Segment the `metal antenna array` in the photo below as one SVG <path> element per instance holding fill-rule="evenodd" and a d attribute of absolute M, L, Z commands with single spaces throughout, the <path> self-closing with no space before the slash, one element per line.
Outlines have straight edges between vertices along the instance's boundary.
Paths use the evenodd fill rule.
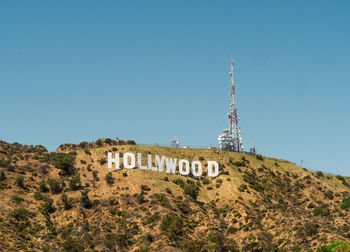
<path fill-rule="evenodd" d="M 180 143 L 179 140 L 175 139 L 177 138 L 175 136 L 174 138 L 171 142 L 171 147 L 179 148 L 180 147 Z"/>
<path fill-rule="evenodd" d="M 242 140 L 242 136 L 239 124 L 239 119 L 237 115 L 236 103 L 235 96 L 234 73 L 233 69 L 234 65 L 233 59 L 231 54 L 231 70 L 229 74 L 230 76 L 231 85 L 230 106 L 230 111 L 228 114 L 229 121 L 229 125 L 228 129 L 226 129 L 220 134 L 218 138 L 219 144 L 219 149 L 227 150 L 237 152 L 244 152 L 244 149 Z"/>

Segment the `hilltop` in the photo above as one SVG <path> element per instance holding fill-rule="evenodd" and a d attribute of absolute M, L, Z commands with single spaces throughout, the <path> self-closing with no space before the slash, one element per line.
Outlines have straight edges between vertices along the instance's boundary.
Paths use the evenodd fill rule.
<path fill-rule="evenodd" d="M 29 146 L 13 143 L 0 142 L 0 241 L 0 251 L 7 251 L 210 251 L 317 251 L 349 251 L 350 233 L 350 178 L 309 171 L 287 161 L 258 155 L 235 153 L 212 149 L 186 149 L 136 145 L 134 141 L 103 139 L 92 143 L 66 144 L 59 146 L 56 152 L 49 152 L 42 146 Z M 204 174 L 199 178 L 170 174 L 149 170 L 132 169 L 108 170 L 107 165 L 107 155 L 108 151 L 122 154 L 127 152 L 175 157 L 192 161 L 214 160 L 219 163 L 219 177 L 211 178 Z M 337 245 L 339 250 L 330 250 Z"/>

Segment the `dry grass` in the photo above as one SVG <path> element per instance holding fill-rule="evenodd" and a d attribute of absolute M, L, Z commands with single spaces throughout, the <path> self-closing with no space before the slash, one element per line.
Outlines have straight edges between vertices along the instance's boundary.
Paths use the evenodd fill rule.
<path fill-rule="evenodd" d="M 103 144 L 100 148 L 92 143 L 88 153 L 78 146 L 71 145 L 57 150 L 66 153 L 75 151 L 75 170 L 80 175 L 82 187 L 76 191 L 69 191 L 69 176 L 62 176 L 52 162 L 43 160 L 49 155 L 44 151 L 39 153 L 27 146 L 8 144 L 1 142 L 0 147 L 0 160 L 10 158 L 14 171 L 7 167 L 0 167 L 7 177 L 1 182 L 2 186 L 0 200 L 5 203 L 0 206 L 0 250 L 30 249 L 39 251 L 45 248 L 63 250 L 65 243 L 69 242 L 79 248 L 79 244 L 98 251 L 107 250 L 116 250 L 135 251 L 139 249 L 159 251 L 164 250 L 177 251 L 187 246 L 196 247 L 191 243 L 201 244 L 202 249 L 212 250 L 234 248 L 251 250 L 264 248 L 269 250 L 276 248 L 287 251 L 296 246 L 303 250 L 314 249 L 335 240 L 349 241 L 350 218 L 349 211 L 340 208 L 342 199 L 350 196 L 350 189 L 335 176 L 327 174 L 320 177 L 314 172 L 307 171 L 287 161 L 264 157 L 263 161 L 259 160 L 253 155 L 203 149 L 183 149 L 134 145 L 113 145 Z M 203 169 L 207 160 L 219 161 L 221 175 L 216 178 L 210 178 L 207 186 L 203 182 L 203 177 L 197 180 L 182 176 L 147 170 L 131 169 L 110 170 L 115 182 L 109 186 L 104 178 L 109 171 L 106 163 L 102 165 L 99 161 L 107 158 L 106 151 L 113 151 L 115 147 L 119 153 L 129 152 L 142 154 L 144 160 L 148 153 L 192 161 L 202 159 Z M 64 210 L 61 194 L 41 193 L 52 199 L 55 210 L 45 215 L 39 209 L 45 202 L 34 198 L 40 182 L 52 178 L 65 183 L 63 190 L 74 206 L 68 210 Z M 160 230 L 160 223 L 166 214 L 179 215 L 183 221 L 183 230 L 181 239 L 173 240 Z M 180 178 L 186 183 L 201 183 L 197 202 L 185 195 L 182 187 L 173 182 Z M 30 225 L 19 231 L 22 225 L 10 214 L 17 208 L 24 208 L 35 215 L 29 219 Z M 81 191 L 89 190 L 89 197 L 94 207 L 87 209 L 80 205 Z M 314 216 L 310 203 L 317 207 L 327 207 L 330 211 L 330 216 Z M 18 174 L 24 176 L 24 188 L 17 187 L 14 180 Z M 316 222 L 318 226 L 315 234 L 304 228 Z M 241 161 L 243 157 L 247 161 L 245 166 L 239 167 L 231 163 Z M 223 234 L 223 240 L 212 238 L 216 231 Z M 334 199 L 327 198 L 324 193 L 330 190 L 334 194 Z M 40 173 L 43 165 L 47 166 L 47 174 Z M 151 189 L 141 192 L 141 185 L 146 185 Z M 14 195 L 25 200 L 16 202 Z M 98 181 L 92 175 L 97 171 Z M 148 232 L 153 238 L 144 238 Z M 66 237 L 73 237 L 77 241 L 71 241 Z M 240 190 L 240 185 L 245 185 L 246 189 Z M 125 237 L 113 236 L 126 233 Z M 108 235 L 115 237 L 110 239 Z"/>

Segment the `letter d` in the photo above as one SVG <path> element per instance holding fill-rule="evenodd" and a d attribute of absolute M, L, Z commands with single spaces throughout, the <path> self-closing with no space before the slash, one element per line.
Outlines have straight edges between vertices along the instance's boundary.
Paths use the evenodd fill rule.
<path fill-rule="evenodd" d="M 208 176 L 213 177 L 217 177 L 219 174 L 219 166 L 217 162 L 215 161 L 208 161 Z M 214 172 L 213 169 L 213 165 L 214 167 Z"/>

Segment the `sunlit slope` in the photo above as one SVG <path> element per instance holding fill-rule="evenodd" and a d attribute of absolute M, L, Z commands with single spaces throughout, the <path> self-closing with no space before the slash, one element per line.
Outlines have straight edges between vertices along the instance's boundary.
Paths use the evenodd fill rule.
<path fill-rule="evenodd" d="M 95 250 L 120 251 L 240 251 L 265 250 L 297 251 L 314 250 L 326 244 L 339 240 L 349 242 L 350 229 L 349 216 L 350 199 L 349 178 L 308 171 L 287 161 L 272 158 L 208 149 L 186 149 L 136 145 L 131 141 L 105 139 L 92 143 L 68 144 L 60 146 L 56 153 L 49 153 L 41 146 L 34 147 L 15 144 L 0 143 L 1 189 L 0 200 L 5 203 L 1 205 L 0 249 L 6 250 L 25 249 L 43 250 L 52 249 L 71 251 Z M 127 152 L 140 153 L 145 160 L 148 154 L 193 161 L 198 160 L 203 164 L 203 175 L 198 178 L 150 170 L 130 169 L 107 169 L 107 152 L 118 153 L 122 156 Z M 219 162 L 219 176 L 211 178 L 205 174 L 208 159 Z"/>

